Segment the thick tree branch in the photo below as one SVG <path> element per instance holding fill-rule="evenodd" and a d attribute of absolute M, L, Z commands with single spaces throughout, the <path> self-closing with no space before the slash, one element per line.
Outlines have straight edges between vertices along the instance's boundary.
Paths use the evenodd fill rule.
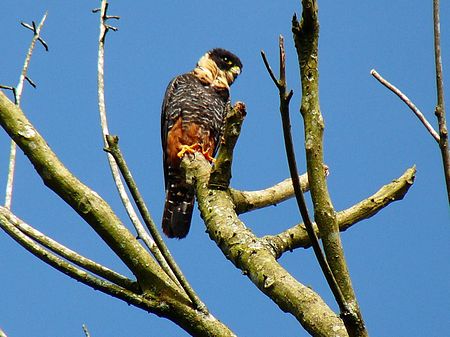
<path fill-rule="evenodd" d="M 46 185 L 70 205 L 102 238 L 130 269 L 136 277 L 140 285 L 144 290 L 153 289 L 165 289 L 167 295 L 172 296 L 181 300 L 184 296 L 179 293 L 173 283 L 162 271 L 156 263 L 117 217 L 109 206 L 101 197 L 78 180 L 59 160 L 42 137 L 17 106 L 10 102 L 4 94 L 0 91 L 0 124 L 21 149 L 34 166 Z"/>
<path fill-rule="evenodd" d="M 318 7 L 316 0 L 302 0 L 303 9 L 301 22 L 294 16 L 292 23 L 292 30 L 299 63 L 302 89 L 301 113 L 303 117 L 305 130 L 305 145 L 308 177 L 310 184 L 310 191 L 314 208 L 314 216 L 321 235 L 324 249 L 328 262 L 345 299 L 345 303 L 338 302 L 345 325 L 350 336 L 368 336 L 355 295 L 346 263 L 335 212 L 328 192 L 326 180 L 321 173 L 323 165 L 323 138 L 324 122 L 320 111 L 319 96 L 318 49 L 319 32 Z"/>
<path fill-rule="evenodd" d="M 185 156 L 182 165 L 190 176 L 197 178 L 195 184 L 199 208 L 206 225 L 208 234 L 217 244 L 227 258 L 248 277 L 259 289 L 276 303 L 283 311 L 291 313 L 312 336 L 347 336 L 346 330 L 341 319 L 332 311 L 320 297 L 308 287 L 301 284 L 296 280 L 283 268 L 277 262 L 270 246 L 253 234 L 237 217 L 231 197 L 226 190 L 212 190 L 208 188 L 208 181 L 211 167 L 201 154 L 189 157 Z"/>
<path fill-rule="evenodd" d="M 340 232 L 345 231 L 353 225 L 363 220 L 371 217 L 395 201 L 402 200 L 412 185 L 413 185 L 416 171 L 415 166 L 405 171 L 403 175 L 384 186 L 374 194 L 347 209 L 337 212 L 336 217 Z M 311 243 L 304 225 L 296 225 L 285 231 L 277 235 L 263 237 L 273 248 L 275 256 L 278 259 L 285 251 L 291 251 L 297 248 L 309 248 Z M 315 223 L 313 228 L 320 238 L 320 233 Z"/>
<path fill-rule="evenodd" d="M 136 277 L 143 294 L 137 294 L 105 281 L 96 279 L 86 272 L 74 273 L 73 277 L 96 289 L 123 300 L 135 306 L 171 320 L 191 334 L 197 336 L 234 336 L 233 332 L 210 314 L 205 314 L 197 310 L 185 295 L 162 270 L 111 210 L 110 206 L 95 192 L 91 190 L 70 173 L 59 160 L 42 137 L 26 118 L 21 110 L 11 102 L 4 94 L 0 91 L 0 124 L 27 156 L 46 185 L 62 198 L 69 205 L 86 221 L 124 262 Z M 29 240 L 35 245 L 39 246 L 13 226 L 9 224 L 11 230 Z M 7 219 L 0 215 L 0 223 L 9 225 Z M 66 262 L 58 258 L 53 264 L 59 264 L 59 261 Z M 78 268 L 70 267 L 76 272 Z"/>
<path fill-rule="evenodd" d="M 42 247 L 23 233 L 10 221 L 9 217 L 4 215 L 4 207 L 0 212 L 0 227 L 16 241 L 22 246 L 44 262 L 74 279 L 82 283 L 111 296 L 115 297 L 144 310 L 163 317 L 170 319 L 194 336 L 206 336 L 210 337 L 223 336 L 230 337 L 235 336 L 230 330 L 219 321 L 211 315 L 206 315 L 196 310 L 188 303 L 184 303 L 165 296 L 155 297 L 154 295 L 137 293 L 93 276 L 58 257 Z"/>

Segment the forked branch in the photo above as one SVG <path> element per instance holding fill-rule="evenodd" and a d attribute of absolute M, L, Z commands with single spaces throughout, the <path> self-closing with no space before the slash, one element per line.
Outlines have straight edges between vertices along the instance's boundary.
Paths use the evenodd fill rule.
<path fill-rule="evenodd" d="M 416 116 L 421 122 L 438 144 L 440 141 L 440 137 L 433 127 L 428 121 L 424 115 L 408 97 L 399 89 L 384 78 L 373 68 L 370 73 L 375 78 L 383 85 L 390 90 L 400 98 L 413 112 Z"/>
<path fill-rule="evenodd" d="M 197 200 L 201 214 L 205 222 L 209 236 L 214 240 L 225 256 L 251 280 L 259 289 L 276 303 L 283 311 L 291 313 L 312 336 L 348 336 L 342 321 L 315 292 L 300 283 L 277 262 L 272 252 L 272 248 L 262 239 L 255 236 L 242 222 L 237 216 L 232 200 L 229 195 L 228 190 L 209 189 L 208 183 L 211 167 L 203 156 L 185 156 L 181 164 L 191 176 L 196 176 L 195 183 Z"/>
<path fill-rule="evenodd" d="M 165 244 L 155 224 L 141 195 L 129 169 L 123 157 L 118 145 L 118 137 L 116 136 L 106 135 L 107 146 L 105 149 L 114 159 L 130 191 L 142 217 L 148 228 L 154 240 L 156 245 L 179 283 L 197 309 L 207 314 L 208 312 L 206 305 L 203 303 L 188 282 Z"/>
<path fill-rule="evenodd" d="M 40 35 L 41 30 L 45 22 L 48 13 L 46 12 L 37 27 L 33 20 L 32 25 L 22 22 L 21 23 L 22 26 L 32 31 L 33 35 L 24 63 L 18 83 L 16 87 L 2 86 L 2 88 L 12 90 L 14 95 L 15 105 L 20 106 L 23 90 L 25 80 L 35 88 L 36 86 L 27 75 L 29 66 L 36 42 L 39 41 L 44 47 L 47 52 L 48 50 L 48 45 L 42 38 Z M 5 194 L 5 207 L 9 209 L 11 208 L 14 181 L 16 158 L 17 147 L 14 141 L 11 140 L 8 172 Z"/>
<path fill-rule="evenodd" d="M 370 72 L 376 79 L 399 97 L 403 101 L 404 101 L 419 119 L 438 144 L 440 149 L 443 164 L 443 168 L 446 185 L 448 201 L 450 204 L 450 150 L 448 140 L 448 132 L 446 120 L 444 93 L 443 73 L 440 36 L 440 0 L 433 0 L 433 15 L 434 45 L 435 69 L 437 101 L 435 108 L 435 114 L 437 118 L 439 130 L 439 133 L 435 131 L 422 112 L 412 103 L 410 99 L 397 88 L 386 80 L 374 70 Z"/>
<path fill-rule="evenodd" d="M 152 238 L 148 234 L 140 220 L 129 198 L 122 181 L 118 167 L 111 154 L 107 153 L 108 161 L 113 179 L 121 200 L 130 219 L 139 237 L 149 249 L 162 268 L 173 281 L 179 283 L 173 272 L 167 263 L 159 249 Z M 106 137 L 109 133 L 105 98 L 104 67 L 105 57 L 105 45 L 106 35 L 109 30 L 117 31 L 117 28 L 107 24 L 107 20 L 112 19 L 118 20 L 119 16 L 111 16 L 107 14 L 108 4 L 107 0 L 102 0 L 100 8 L 92 10 L 95 13 L 100 12 L 100 24 L 99 31 L 98 54 L 97 75 L 98 89 L 98 105 L 104 146 L 107 147 Z"/>

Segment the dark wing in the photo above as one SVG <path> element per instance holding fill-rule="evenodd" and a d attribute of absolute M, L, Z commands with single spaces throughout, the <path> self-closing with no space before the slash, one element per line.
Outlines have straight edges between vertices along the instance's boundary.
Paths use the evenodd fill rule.
<path fill-rule="evenodd" d="M 162 105 L 161 114 L 161 141 L 163 152 L 163 158 L 164 174 L 165 182 L 167 182 L 168 174 L 166 164 L 166 158 L 167 138 L 168 132 L 175 122 L 181 115 L 182 110 L 182 106 L 180 100 L 180 94 L 184 92 L 187 86 L 189 86 L 190 78 L 189 74 L 185 74 L 176 77 L 170 82 L 166 90 L 163 101 Z"/>

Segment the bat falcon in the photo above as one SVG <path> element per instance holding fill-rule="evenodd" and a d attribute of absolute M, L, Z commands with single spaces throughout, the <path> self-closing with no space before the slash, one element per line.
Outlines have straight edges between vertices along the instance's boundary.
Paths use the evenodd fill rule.
<path fill-rule="evenodd" d="M 162 106 L 161 121 L 161 137 L 163 153 L 163 163 L 166 195 L 162 221 L 163 232 L 170 238 L 184 238 L 189 232 L 194 204 L 194 188 L 186 182 L 184 173 L 180 167 L 181 160 L 186 153 L 201 152 L 211 163 L 218 149 L 223 130 L 225 117 L 230 107 L 230 86 L 241 72 L 242 64 L 238 57 L 225 49 L 216 48 L 209 51 L 202 56 L 192 71 L 174 78 L 169 84 L 166 90 Z"/>

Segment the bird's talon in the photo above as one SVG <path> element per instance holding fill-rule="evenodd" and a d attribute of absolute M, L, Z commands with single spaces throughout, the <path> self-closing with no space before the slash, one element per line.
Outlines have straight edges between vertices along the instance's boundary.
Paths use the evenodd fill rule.
<path fill-rule="evenodd" d="M 181 158 L 183 157 L 185 153 L 188 153 L 193 154 L 196 152 L 198 152 L 199 147 L 202 148 L 198 145 L 200 144 L 195 143 L 197 144 L 190 145 L 192 146 L 187 145 L 183 145 L 182 144 L 181 149 L 177 154 L 178 157 Z"/>

